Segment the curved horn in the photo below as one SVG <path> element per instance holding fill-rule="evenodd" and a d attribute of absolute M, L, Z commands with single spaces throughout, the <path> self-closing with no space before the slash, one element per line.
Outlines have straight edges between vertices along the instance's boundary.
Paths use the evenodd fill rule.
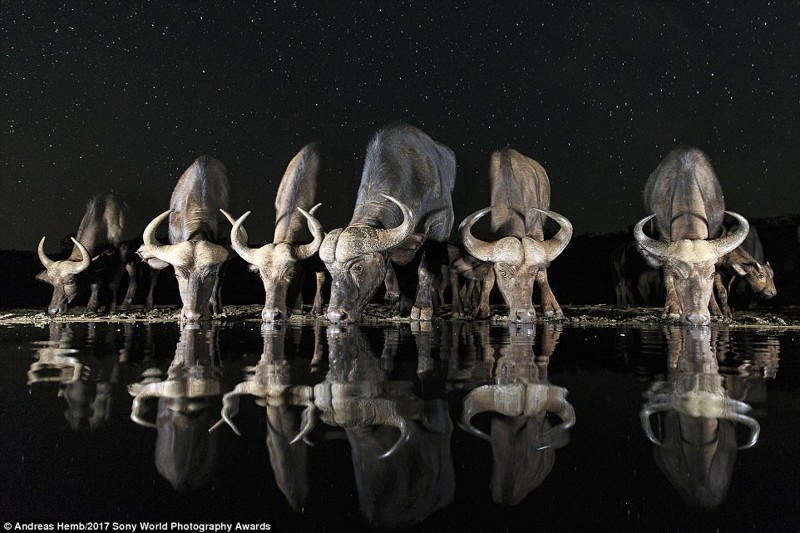
<path fill-rule="evenodd" d="M 314 403 L 313 388 L 307 385 L 298 385 L 290 388 L 292 396 L 300 400 L 296 405 L 304 405 L 305 407 L 301 414 L 301 428 L 298 434 L 290 442 L 291 445 L 301 440 L 312 447 L 314 445 L 307 438 L 316 425 L 316 415 L 317 409 Z"/>
<path fill-rule="evenodd" d="M 304 260 L 316 253 L 321 245 L 324 238 L 324 232 L 322 226 L 313 214 L 322 203 L 318 203 L 308 212 L 297 206 L 297 208 L 307 221 L 308 228 L 314 238 L 311 243 L 294 247 L 294 254 L 298 260 Z"/>
<path fill-rule="evenodd" d="M 162 384 L 165 382 L 155 382 L 153 383 L 149 383 L 141 387 L 138 393 L 135 394 L 132 404 L 130 417 L 132 421 L 144 427 L 155 428 L 157 427 L 155 423 L 146 421 L 143 417 L 143 413 L 146 399 L 150 398 L 164 396 L 160 391 L 163 387 L 153 386 Z"/>
<path fill-rule="evenodd" d="M 39 259 L 45 268 L 48 269 L 56 262 L 47 257 L 44 251 L 44 244 L 46 237 L 43 236 L 40 241 L 37 250 Z"/>
<path fill-rule="evenodd" d="M 724 211 L 729 215 L 737 220 L 739 225 L 733 233 L 713 240 L 712 243 L 715 247 L 718 253 L 722 256 L 732 251 L 740 245 L 744 240 L 746 238 L 749 231 L 749 223 L 745 218 L 737 213 L 730 211 Z"/>
<path fill-rule="evenodd" d="M 745 425 L 750 429 L 751 435 L 747 443 L 737 448 L 740 449 L 748 449 L 754 446 L 758 441 L 760 433 L 760 425 L 753 417 L 740 413 L 734 413 L 724 418 L 732 421 L 739 422 Z"/>
<path fill-rule="evenodd" d="M 492 206 L 475 212 L 464 219 L 459 226 L 459 233 L 464 247 L 469 254 L 483 261 L 492 262 L 502 261 L 506 263 L 517 264 L 522 261 L 522 246 L 518 238 L 506 237 L 494 242 L 488 242 L 478 239 L 471 234 L 471 228 L 474 223 L 492 210 Z"/>
<path fill-rule="evenodd" d="M 301 428 L 297 435 L 290 441 L 290 444 L 294 444 L 302 440 L 308 445 L 313 446 L 313 443 L 308 440 L 307 438 L 316 425 L 316 419 L 315 415 L 316 411 L 316 407 L 312 400 L 310 398 L 304 402 L 305 407 L 301 414 Z"/>
<path fill-rule="evenodd" d="M 394 454 L 399 447 L 405 442 L 409 440 L 411 435 L 411 426 L 405 418 L 394 413 L 386 419 L 387 424 L 396 427 L 400 432 L 400 436 L 392 446 L 392 447 L 377 458 L 384 459 Z"/>
<path fill-rule="evenodd" d="M 230 213 L 223 209 L 219 209 L 232 226 L 237 222 Z M 248 240 L 248 235 L 246 231 L 243 226 L 239 230 L 241 234 L 241 239 L 246 243 Z M 235 241 L 231 237 L 231 242 Z"/>
<path fill-rule="evenodd" d="M 241 436 L 241 433 L 233 421 L 233 417 L 235 417 L 239 410 L 239 396 L 248 393 L 240 390 L 236 390 L 226 393 L 223 397 L 223 407 L 221 413 L 222 419 L 216 422 L 208 431 L 212 432 L 222 426 L 223 422 L 227 423 L 229 425 L 236 435 Z"/>
<path fill-rule="evenodd" d="M 655 435 L 650 424 L 650 419 L 651 415 L 661 412 L 673 410 L 672 406 L 667 403 L 657 403 L 653 404 L 649 404 L 644 406 L 640 412 L 640 423 L 648 439 L 654 444 L 658 446 L 665 446 Z"/>
<path fill-rule="evenodd" d="M 76 247 L 80 250 L 82 257 L 81 261 L 73 265 L 70 263 L 74 263 L 71 261 L 65 263 L 70 264 L 70 269 L 72 274 L 77 274 L 87 269 L 91 264 L 91 257 L 87 249 L 78 241 L 74 238 L 70 237 Z"/>
<path fill-rule="evenodd" d="M 660 259 L 667 255 L 667 244 L 658 240 L 648 237 L 643 230 L 643 226 L 656 215 L 651 214 L 638 222 L 634 228 L 633 233 L 637 244 L 648 254 Z"/>
<path fill-rule="evenodd" d="M 172 213 L 172 208 L 155 217 L 146 227 L 143 234 L 143 243 L 149 253 L 154 257 L 162 261 L 172 264 L 174 262 L 168 259 L 167 259 L 170 246 L 159 243 L 155 236 L 156 228 Z"/>
<path fill-rule="evenodd" d="M 471 424 L 471 418 L 483 412 L 496 412 L 508 416 L 517 416 L 524 411 L 524 386 L 521 384 L 501 385 L 485 385 L 470 391 L 463 401 L 464 405 L 460 427 L 466 431 L 488 441 L 492 440 L 488 435 Z M 498 393 L 503 393 L 500 398 Z M 497 388 L 502 387 L 502 391 Z"/>
<path fill-rule="evenodd" d="M 536 450 L 541 450 L 551 448 L 559 448 L 565 446 L 569 441 L 569 437 L 568 430 L 574 426 L 576 422 L 576 417 L 574 408 L 570 402 L 566 400 L 566 389 L 562 389 L 552 401 L 548 401 L 548 411 L 552 412 L 561 418 L 562 422 L 543 434 L 540 439 L 540 444 Z M 551 409 L 550 403 L 555 403 L 555 408 Z"/>
<path fill-rule="evenodd" d="M 396 228 L 383 229 L 368 227 L 348 227 L 341 233 L 337 247 L 337 257 L 340 256 L 338 250 L 344 250 L 343 255 L 351 258 L 360 255 L 384 251 L 397 245 L 407 238 L 413 231 L 415 224 L 415 217 L 410 208 L 392 196 L 382 194 L 383 197 L 398 205 L 403 214 L 403 221 Z"/>
<path fill-rule="evenodd" d="M 260 262 L 259 260 L 261 248 L 252 248 L 247 245 L 247 233 L 243 226 L 243 222 L 252 213 L 249 210 L 238 219 L 234 221 L 230 236 L 231 245 L 234 250 L 243 260 L 252 265 L 259 266 Z"/>
<path fill-rule="evenodd" d="M 548 210 L 537 208 L 533 208 L 533 210 L 544 214 L 555 221 L 560 225 L 560 229 L 557 234 L 542 243 L 548 261 L 554 260 L 566 247 L 570 241 L 573 233 L 573 227 L 570 221 L 562 215 Z"/>

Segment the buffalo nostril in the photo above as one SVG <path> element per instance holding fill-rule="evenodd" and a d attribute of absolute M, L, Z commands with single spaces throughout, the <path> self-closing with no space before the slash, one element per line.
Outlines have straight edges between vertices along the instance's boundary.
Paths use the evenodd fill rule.
<path fill-rule="evenodd" d="M 329 310 L 327 314 L 329 321 L 335 324 L 341 322 L 345 320 L 347 316 L 345 312 L 338 310 Z"/>
<path fill-rule="evenodd" d="M 192 322 L 196 322 L 201 318 L 201 314 L 193 310 L 189 309 L 184 309 L 182 314 L 185 321 Z"/>
<path fill-rule="evenodd" d="M 271 322 L 283 319 L 281 311 L 274 309 L 269 310 L 264 310 L 262 313 L 262 320 L 266 322 Z"/>
<path fill-rule="evenodd" d="M 514 313 L 515 315 L 515 321 L 517 322 L 526 323 L 531 322 L 535 319 L 535 314 L 529 310 L 518 310 Z"/>
<path fill-rule="evenodd" d="M 705 325 L 709 324 L 710 320 L 710 316 L 708 314 L 700 313 L 690 313 L 686 315 L 686 319 L 690 324 L 695 325 Z"/>

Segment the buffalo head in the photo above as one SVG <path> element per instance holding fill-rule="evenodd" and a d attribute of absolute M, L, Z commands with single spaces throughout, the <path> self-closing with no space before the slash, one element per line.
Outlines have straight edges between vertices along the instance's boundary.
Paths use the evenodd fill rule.
<path fill-rule="evenodd" d="M 247 246 L 247 234 L 243 226 L 244 220 L 251 214 L 249 210 L 236 221 L 226 211 L 222 211 L 232 224 L 231 239 L 232 248 L 244 261 L 257 268 L 263 283 L 266 296 L 262 317 L 263 322 L 271 322 L 288 317 L 286 302 L 289 286 L 296 273 L 296 265 L 316 253 L 323 241 L 324 235 L 320 222 L 312 215 L 321 204 L 317 204 L 308 212 L 298 207 L 298 211 L 306 218 L 309 230 L 313 236 L 313 242 L 301 245 L 291 242 L 278 242 L 267 244 L 259 248 L 252 248 Z"/>
<path fill-rule="evenodd" d="M 719 238 L 707 240 L 701 239 L 684 239 L 672 242 L 659 241 L 645 235 L 643 227 L 654 215 L 650 215 L 639 221 L 634 229 L 634 237 L 641 252 L 653 267 L 663 267 L 665 271 L 665 282 L 669 285 L 671 278 L 681 306 L 681 319 L 693 325 L 704 325 L 710 323 L 710 315 L 708 309 L 709 301 L 712 295 L 715 266 L 721 258 L 739 246 L 747 236 L 749 229 L 749 224 L 745 218 L 736 213 L 725 211 L 738 221 L 739 225 L 733 233 Z"/>
<path fill-rule="evenodd" d="M 183 321 L 193 322 L 210 318 L 210 305 L 215 295 L 215 289 L 218 285 L 218 277 L 222 264 L 232 256 L 229 248 L 206 240 L 189 240 L 175 244 L 163 245 L 155 237 L 156 228 L 173 212 L 169 210 L 154 218 L 146 227 L 143 236 L 144 244 L 138 249 L 138 254 L 148 263 L 154 259 L 173 265 L 183 306 L 180 316 Z"/>
<path fill-rule="evenodd" d="M 734 264 L 732 267 L 736 273 L 744 278 L 754 293 L 761 295 L 768 299 L 774 297 L 777 293 L 776 287 L 774 281 L 774 272 L 769 262 L 763 263 L 754 260 L 754 262 L 745 264 Z"/>
<path fill-rule="evenodd" d="M 48 309 L 49 315 L 56 315 L 65 313 L 78 291 L 77 280 L 76 276 L 87 269 L 91 264 L 92 259 L 87 249 L 74 238 L 70 238 L 81 255 L 81 261 L 74 261 L 70 259 L 55 261 L 48 258 L 44 251 L 45 236 L 41 238 L 38 247 L 38 256 L 46 270 L 37 275 L 36 279 L 53 285 L 54 291 Z"/>
<path fill-rule="evenodd" d="M 403 214 L 403 222 L 395 228 L 377 228 L 365 225 L 351 225 L 343 229 L 337 228 L 326 235 L 318 251 L 332 278 L 331 297 L 327 315 L 329 320 L 334 323 L 358 320 L 362 312 L 385 278 L 387 270 L 387 262 L 396 251 L 395 248 L 412 235 L 415 224 L 415 217 L 410 208 L 398 200 L 388 195 L 382 195 L 400 208 Z M 396 253 L 407 252 L 403 250 Z"/>
<path fill-rule="evenodd" d="M 472 235 L 471 228 L 474 223 L 493 209 L 489 207 L 475 212 L 463 220 L 459 227 L 461 239 L 467 252 L 478 259 L 493 264 L 497 285 L 509 308 L 509 319 L 518 322 L 531 322 L 536 318 L 532 300 L 533 285 L 538 273 L 549 265 L 566 247 L 572 236 L 572 224 L 563 216 L 551 211 L 535 208 L 534 210 L 545 214 L 560 224 L 560 230 L 552 238 L 541 241 L 528 236 L 521 238 L 508 236 L 492 242 L 481 241 Z"/>

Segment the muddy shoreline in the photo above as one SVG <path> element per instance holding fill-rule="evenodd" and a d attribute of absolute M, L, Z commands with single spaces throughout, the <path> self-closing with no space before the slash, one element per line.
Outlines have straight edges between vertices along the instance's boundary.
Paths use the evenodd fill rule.
<path fill-rule="evenodd" d="M 46 325 L 53 321 L 71 323 L 111 322 L 126 323 L 166 323 L 178 321 L 180 308 L 176 306 L 159 306 L 148 313 L 140 306 L 136 306 L 131 312 L 114 314 L 86 314 L 85 307 L 72 308 L 66 315 L 54 317 L 39 309 L 21 308 L 0 311 L 0 325 Z M 566 325 L 604 325 L 611 326 L 676 324 L 675 320 L 661 318 L 661 308 L 641 308 L 621 309 L 605 304 L 590 305 L 568 305 L 562 307 L 566 318 L 558 320 L 539 317 L 539 321 L 562 323 Z M 712 325 L 721 324 L 734 327 L 787 328 L 800 328 L 800 308 L 793 307 L 785 310 L 766 310 L 762 309 L 734 311 L 732 319 L 712 319 Z M 226 322 L 245 321 L 260 321 L 261 305 L 225 305 L 224 313 L 213 317 L 214 321 Z M 395 316 L 386 306 L 371 304 L 367 309 L 362 320 L 363 324 L 411 323 L 410 317 Z M 326 318 L 303 313 L 291 315 L 288 324 L 328 323 Z M 493 306 L 490 322 L 507 323 L 504 306 Z M 431 322 L 450 320 L 470 320 L 470 318 L 453 314 L 446 309 Z"/>

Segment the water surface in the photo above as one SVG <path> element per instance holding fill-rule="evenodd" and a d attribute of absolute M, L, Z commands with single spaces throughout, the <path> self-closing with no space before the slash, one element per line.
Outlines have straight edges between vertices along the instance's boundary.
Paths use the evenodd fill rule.
<path fill-rule="evenodd" d="M 255 320 L 181 329 L 177 324 L 114 323 L 51 323 L 43 327 L 17 325 L 0 328 L 2 451 L 0 519 L 15 521 L 89 520 L 106 521 L 268 522 L 274 531 L 328 531 L 417 528 L 432 531 L 614 530 L 619 531 L 794 531 L 800 530 L 800 449 L 796 428 L 800 415 L 798 329 L 661 326 L 580 327 L 548 323 L 521 328 L 498 322 L 443 321 L 420 325 L 363 326 L 291 325 L 264 327 Z"/>

